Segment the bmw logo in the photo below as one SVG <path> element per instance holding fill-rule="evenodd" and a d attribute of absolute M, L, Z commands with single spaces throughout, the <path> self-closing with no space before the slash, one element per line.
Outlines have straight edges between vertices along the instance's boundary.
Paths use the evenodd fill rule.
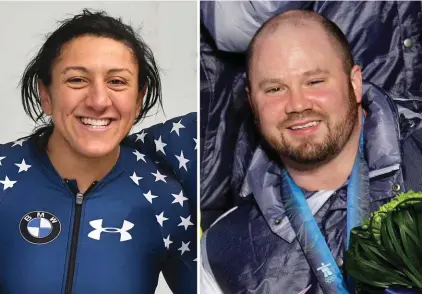
<path fill-rule="evenodd" d="M 20 232 L 24 239 L 29 242 L 33 244 L 46 244 L 56 239 L 60 233 L 61 229 L 61 224 L 58 218 L 52 214 L 47 212 L 41 211 L 34 211 L 27 214 L 21 219 L 20 224 Z"/>

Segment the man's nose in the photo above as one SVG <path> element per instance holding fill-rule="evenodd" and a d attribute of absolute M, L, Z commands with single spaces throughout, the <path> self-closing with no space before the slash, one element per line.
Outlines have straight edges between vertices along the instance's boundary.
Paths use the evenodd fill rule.
<path fill-rule="evenodd" d="M 302 92 L 304 91 L 299 88 L 291 88 L 289 94 L 288 101 L 286 107 L 286 113 L 300 113 L 306 110 L 308 110 L 312 108 L 312 101 Z"/>

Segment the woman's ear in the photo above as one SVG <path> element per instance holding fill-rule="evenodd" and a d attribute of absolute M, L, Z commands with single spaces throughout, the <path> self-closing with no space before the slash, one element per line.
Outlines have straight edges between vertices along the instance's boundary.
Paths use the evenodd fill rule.
<path fill-rule="evenodd" d="M 52 113 L 52 101 L 51 96 L 48 89 L 43 83 L 42 81 L 38 80 L 38 89 L 41 101 L 41 105 L 43 110 L 46 115 L 51 115 Z"/>
<path fill-rule="evenodd" d="M 139 117 L 140 113 L 142 110 L 142 106 L 143 102 L 147 89 L 146 85 L 141 92 L 140 91 L 137 98 L 136 109 L 136 118 Z"/>

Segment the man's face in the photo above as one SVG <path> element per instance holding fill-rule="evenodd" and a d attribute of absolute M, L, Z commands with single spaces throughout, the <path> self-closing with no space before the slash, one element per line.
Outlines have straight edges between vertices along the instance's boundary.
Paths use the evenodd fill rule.
<path fill-rule="evenodd" d="M 79 154 L 89 157 L 100 157 L 108 154 L 117 148 L 120 142 L 130 130 L 141 108 L 142 96 L 138 89 L 138 66 L 129 48 L 120 42 L 108 38 L 89 36 L 82 36 L 71 41 L 63 46 L 62 52 L 52 69 L 52 83 L 48 89 L 41 84 L 40 88 L 43 108 L 46 114 L 51 115 L 55 126 L 53 137 L 62 141 L 74 151 Z"/>
<path fill-rule="evenodd" d="M 342 60 L 326 34 L 318 25 L 302 27 L 295 27 L 288 25 L 272 33 L 262 35 L 256 42 L 253 56 L 250 62 L 249 77 L 250 81 L 249 98 L 258 124 L 262 134 L 267 141 L 282 157 L 301 164 L 311 164 L 325 161 L 339 153 L 350 137 L 358 119 L 358 105 L 361 100 L 361 77 L 359 68 L 354 66 L 350 79 L 344 71 Z"/>

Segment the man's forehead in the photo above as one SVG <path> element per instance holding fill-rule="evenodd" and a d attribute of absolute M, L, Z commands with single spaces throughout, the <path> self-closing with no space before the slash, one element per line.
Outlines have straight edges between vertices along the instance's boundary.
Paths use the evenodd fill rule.
<path fill-rule="evenodd" d="M 331 60 L 336 58 L 337 54 L 329 37 L 321 27 L 307 27 L 295 28 L 283 26 L 284 27 L 263 36 L 256 42 L 252 59 L 250 60 L 252 69 L 254 66 L 271 68 L 278 67 L 282 63 L 284 68 L 295 67 L 304 62 L 308 70 L 318 66 L 322 66 L 327 62 L 327 58 Z"/>
<path fill-rule="evenodd" d="M 252 58 L 253 58 L 252 63 L 261 63 L 265 61 L 271 63 L 283 62 L 283 63 L 310 59 L 326 59 L 327 55 L 332 55 L 334 49 L 329 39 L 321 34 L 317 34 L 315 29 L 311 29 L 312 31 L 305 30 L 297 31 L 291 31 L 287 28 L 282 32 L 276 32 L 257 41 Z"/>
<path fill-rule="evenodd" d="M 268 29 L 266 29 L 259 34 L 254 44 L 255 50 L 264 43 L 268 40 L 276 38 L 282 39 L 284 43 L 288 43 L 292 41 L 297 41 L 298 34 L 299 34 L 311 37 L 315 37 L 321 40 L 326 40 L 328 44 L 330 41 L 328 36 L 326 32 L 323 28 L 321 24 L 311 20 L 306 20 L 299 23 L 291 21 L 285 21 L 276 24 Z"/>

